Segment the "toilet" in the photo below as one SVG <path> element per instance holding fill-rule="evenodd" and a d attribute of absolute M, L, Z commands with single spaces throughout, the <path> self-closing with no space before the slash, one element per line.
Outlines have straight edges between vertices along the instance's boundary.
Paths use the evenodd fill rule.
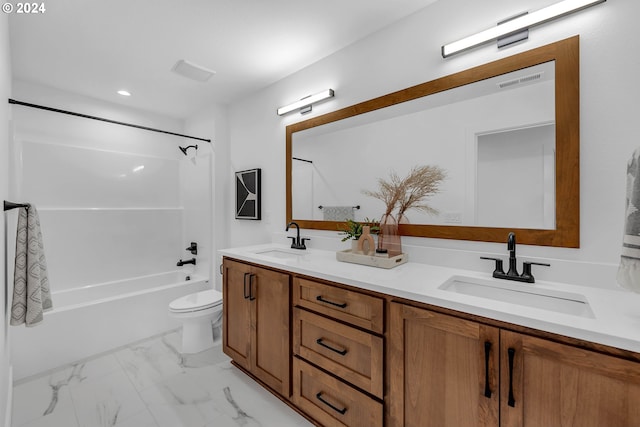
<path fill-rule="evenodd" d="M 183 325 L 182 334 L 182 353 L 198 353 L 207 349 L 214 345 L 213 327 L 220 323 L 222 316 L 222 293 L 213 289 L 203 291 L 187 295 L 174 300 L 169 305 L 169 313 L 172 317 L 181 321 Z"/>

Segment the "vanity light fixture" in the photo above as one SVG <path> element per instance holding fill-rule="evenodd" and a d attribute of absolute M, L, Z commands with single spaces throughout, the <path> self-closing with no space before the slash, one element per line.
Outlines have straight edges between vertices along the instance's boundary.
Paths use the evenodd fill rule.
<path fill-rule="evenodd" d="M 528 28 L 583 9 L 607 1 L 605 0 L 565 0 L 542 9 L 521 16 L 503 23 L 495 27 L 480 32 L 476 34 L 442 46 L 442 56 L 444 58 L 479 45 Z"/>
<path fill-rule="evenodd" d="M 285 106 L 278 108 L 277 114 L 281 116 L 286 114 L 299 108 L 301 114 L 307 113 L 312 110 L 312 104 L 329 98 L 334 97 L 334 91 L 330 88 L 319 93 L 302 98 L 301 100 Z"/>

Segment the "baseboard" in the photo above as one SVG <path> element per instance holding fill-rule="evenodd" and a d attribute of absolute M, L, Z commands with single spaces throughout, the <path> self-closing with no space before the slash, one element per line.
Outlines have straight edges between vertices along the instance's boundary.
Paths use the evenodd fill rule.
<path fill-rule="evenodd" d="M 11 365 L 9 366 L 7 382 L 8 386 L 7 395 L 6 410 L 6 414 L 4 422 L 4 427 L 11 427 L 12 417 L 12 409 L 13 387 L 13 368 Z"/>

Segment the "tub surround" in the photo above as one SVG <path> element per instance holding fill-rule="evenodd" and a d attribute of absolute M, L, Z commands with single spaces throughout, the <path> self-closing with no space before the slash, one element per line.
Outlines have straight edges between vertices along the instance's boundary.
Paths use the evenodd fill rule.
<path fill-rule="evenodd" d="M 277 269 L 318 278 L 388 295 L 526 327 L 635 352 L 640 352 L 640 316 L 636 308 L 640 306 L 640 296 L 624 290 L 617 291 L 562 283 L 537 280 L 535 284 L 522 284 L 523 289 L 534 287 L 538 289 L 573 293 L 583 295 L 587 300 L 595 318 L 583 317 L 450 292 L 438 288 L 453 276 L 460 276 L 499 283 L 505 282 L 491 277 L 491 265 L 485 273 L 480 272 L 411 262 L 389 270 L 338 262 L 333 251 L 307 249 L 292 257 L 275 257 L 274 252 L 262 254 L 258 253 L 271 250 L 291 252 L 287 245 L 267 244 L 220 250 L 220 255 Z"/>

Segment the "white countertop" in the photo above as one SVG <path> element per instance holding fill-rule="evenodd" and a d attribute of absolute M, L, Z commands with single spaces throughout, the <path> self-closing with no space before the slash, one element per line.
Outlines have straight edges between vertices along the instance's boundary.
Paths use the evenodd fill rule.
<path fill-rule="evenodd" d="M 301 254 L 292 259 L 283 259 L 257 253 L 271 249 L 293 252 L 287 245 L 267 244 L 254 246 L 220 250 L 220 255 L 309 276 L 350 285 L 359 288 L 511 323 L 640 353 L 640 295 L 625 290 L 615 291 L 553 282 L 537 281 L 531 284 L 491 278 L 491 270 L 484 273 L 474 271 L 410 262 L 388 270 L 384 269 L 337 261 L 335 252 L 313 249 L 295 252 Z M 511 286 L 520 286 L 524 288 L 567 292 L 583 295 L 587 300 L 595 318 L 584 317 L 462 294 L 438 288 L 453 276 L 462 276 L 493 282 L 499 285 L 506 282 Z"/>

